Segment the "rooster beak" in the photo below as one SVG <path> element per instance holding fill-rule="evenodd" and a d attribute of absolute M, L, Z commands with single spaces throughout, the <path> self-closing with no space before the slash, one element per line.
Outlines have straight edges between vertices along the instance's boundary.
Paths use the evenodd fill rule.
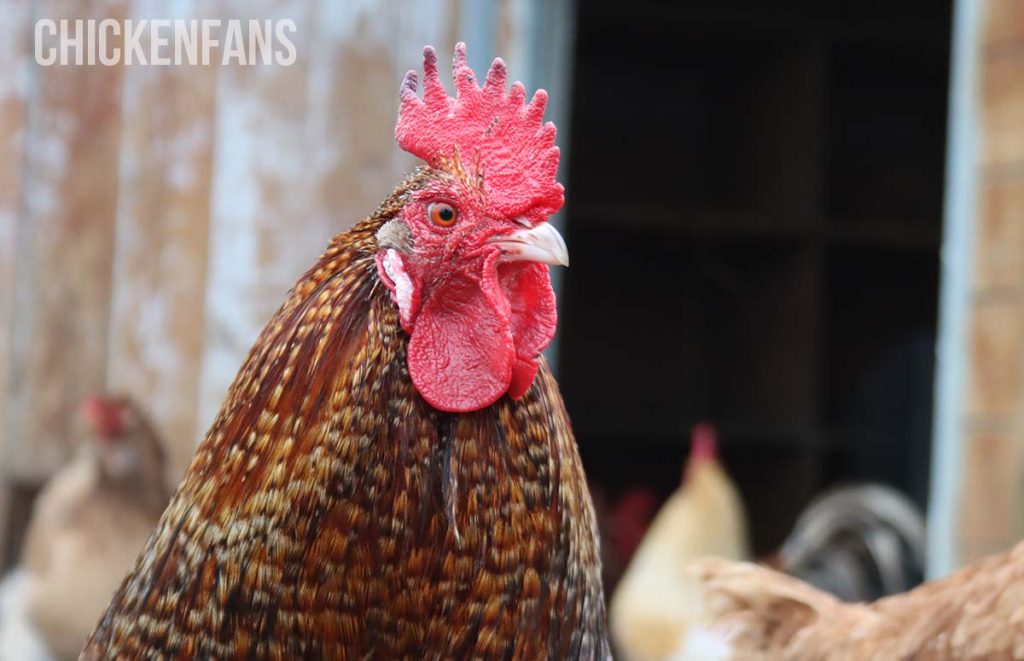
<path fill-rule="evenodd" d="M 569 266 L 569 257 L 565 242 L 559 232 L 549 222 L 542 222 L 534 227 L 517 231 L 510 234 L 493 237 L 487 241 L 499 247 L 502 252 L 502 261 L 530 261 L 554 265 Z"/>

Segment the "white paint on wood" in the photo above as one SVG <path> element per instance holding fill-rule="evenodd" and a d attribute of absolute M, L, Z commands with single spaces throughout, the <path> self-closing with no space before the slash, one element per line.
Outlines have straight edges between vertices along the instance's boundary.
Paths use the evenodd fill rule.
<path fill-rule="evenodd" d="M 5 165 L 0 170 L 0 398 L 3 403 L 0 407 L 0 475 L 4 475 L 4 456 L 8 434 L 7 414 L 12 345 L 11 338 L 14 328 L 14 299 L 17 234 L 21 213 L 21 194 L 28 83 L 30 70 L 28 38 L 32 3 L 28 0 L 9 0 L 0 14 L 0 34 L 7 35 L 0 42 L 0 99 L 0 158 Z M 3 518 L 3 497 L 0 495 L 0 523 Z"/>
<path fill-rule="evenodd" d="M 5 460 L 12 471 L 24 479 L 47 475 L 63 458 L 79 398 L 104 385 L 114 207 L 117 184 L 117 139 L 118 135 L 120 67 L 34 67 L 35 76 L 31 79 L 22 189 L 24 214 L 18 226 L 17 283 L 15 287 L 10 378 L 15 387 L 10 389 Z M 51 0 L 36 2 L 36 14 L 62 18 L 121 17 L 123 12 L 122 2 L 97 0 L 70 5 Z"/>
<path fill-rule="evenodd" d="M 120 178 L 110 330 L 108 378 L 110 389 L 130 395 L 144 407 L 167 445 L 169 478 L 174 482 L 190 460 L 195 442 L 197 392 L 203 336 L 202 295 L 206 284 L 207 240 L 210 198 L 210 176 L 213 148 L 213 96 L 217 67 L 131 67 L 126 69 L 122 99 L 122 130 L 120 150 Z M 160 0 L 136 0 L 131 11 L 134 19 L 168 18 L 167 9 Z M 200 2 L 176 1 L 171 18 L 203 18 Z"/>
<path fill-rule="evenodd" d="M 296 2 L 224 3 L 228 15 L 290 18 L 296 22 L 298 59 L 292 67 L 226 67 L 221 70 L 217 86 L 214 175 L 209 246 L 209 274 L 206 292 L 204 343 L 198 404 L 199 438 L 212 421 L 229 384 L 258 333 L 302 270 L 295 269 L 304 227 L 301 211 L 309 196 L 305 166 L 310 160 L 302 134 L 305 101 L 303 97 L 309 52 L 304 39 L 311 27 L 308 13 Z M 309 262 L 316 254 L 311 250 L 305 256 Z"/>

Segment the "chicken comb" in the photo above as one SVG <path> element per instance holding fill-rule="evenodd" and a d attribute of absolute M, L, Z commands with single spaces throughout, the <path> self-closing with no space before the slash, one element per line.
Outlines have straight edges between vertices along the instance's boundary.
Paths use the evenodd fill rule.
<path fill-rule="evenodd" d="M 466 60 L 466 44 L 457 43 L 453 59 L 453 77 L 457 97 L 450 98 L 440 81 L 435 50 L 429 45 L 423 49 L 424 90 L 422 99 L 418 94 L 418 77 L 415 69 L 407 72 L 400 91 L 401 108 L 395 130 L 396 141 L 402 149 L 439 168 L 455 162 L 475 168 L 475 174 L 481 180 L 490 204 L 500 213 L 508 217 L 524 216 L 536 223 L 559 210 L 563 203 L 563 186 L 556 181 L 559 149 L 555 144 L 556 126 L 542 121 L 548 95 L 539 89 L 527 104 L 524 85 L 518 81 L 506 90 L 507 69 L 500 57 L 494 60 L 481 87 Z"/>
<path fill-rule="evenodd" d="M 80 412 L 97 433 L 104 439 L 111 439 L 122 433 L 124 426 L 123 403 L 119 400 L 98 395 L 94 395 L 84 398 L 80 404 Z"/>
<path fill-rule="evenodd" d="M 694 427 L 691 434 L 691 452 L 690 456 L 692 461 L 717 459 L 717 432 L 714 426 L 709 422 L 699 422 Z"/>

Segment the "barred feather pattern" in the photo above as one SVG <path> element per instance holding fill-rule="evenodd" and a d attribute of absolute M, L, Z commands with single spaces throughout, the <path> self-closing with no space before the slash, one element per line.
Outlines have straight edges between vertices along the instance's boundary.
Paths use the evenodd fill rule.
<path fill-rule="evenodd" d="M 315 266 L 301 279 L 251 351 L 174 498 L 84 650 L 82 659 L 387 659 L 412 658 L 609 659 L 594 516 L 575 442 L 555 381 L 544 364 L 529 392 L 518 402 L 505 397 L 485 410 L 459 415 L 435 411 L 416 394 L 406 370 L 406 337 L 373 265 L 377 229 L 400 209 L 410 192 L 437 175 L 423 167 L 397 188 L 374 215 L 336 238 Z"/>

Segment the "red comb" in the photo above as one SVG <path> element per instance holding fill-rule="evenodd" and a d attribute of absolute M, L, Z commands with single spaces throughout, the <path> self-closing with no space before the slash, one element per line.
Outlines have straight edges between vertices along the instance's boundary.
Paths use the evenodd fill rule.
<path fill-rule="evenodd" d="M 400 91 L 401 108 L 395 131 L 396 139 L 401 148 L 437 167 L 447 159 L 460 158 L 466 167 L 475 167 L 494 209 L 508 217 L 526 216 L 537 223 L 560 209 L 563 203 L 563 188 L 556 180 L 559 150 L 554 144 L 556 131 L 553 124 L 542 122 L 548 94 L 539 89 L 530 102 L 525 102 L 525 88 L 519 81 L 506 90 L 507 70 L 501 58 L 493 60 L 482 88 L 477 83 L 475 74 L 467 64 L 465 44 L 459 43 L 455 48 L 452 68 L 457 98 L 450 98 L 440 82 L 435 52 L 431 46 L 424 47 L 424 96 L 418 97 L 418 78 L 415 70 L 407 73 Z"/>
<path fill-rule="evenodd" d="M 710 422 L 700 422 L 693 427 L 691 441 L 691 461 L 700 460 L 717 459 L 717 433 L 715 428 Z"/>
<path fill-rule="evenodd" d="M 95 432 L 103 438 L 109 439 L 115 437 L 123 431 L 124 423 L 122 407 L 117 401 L 99 396 L 91 396 L 84 399 L 80 406 L 81 412 L 93 427 Z"/>

